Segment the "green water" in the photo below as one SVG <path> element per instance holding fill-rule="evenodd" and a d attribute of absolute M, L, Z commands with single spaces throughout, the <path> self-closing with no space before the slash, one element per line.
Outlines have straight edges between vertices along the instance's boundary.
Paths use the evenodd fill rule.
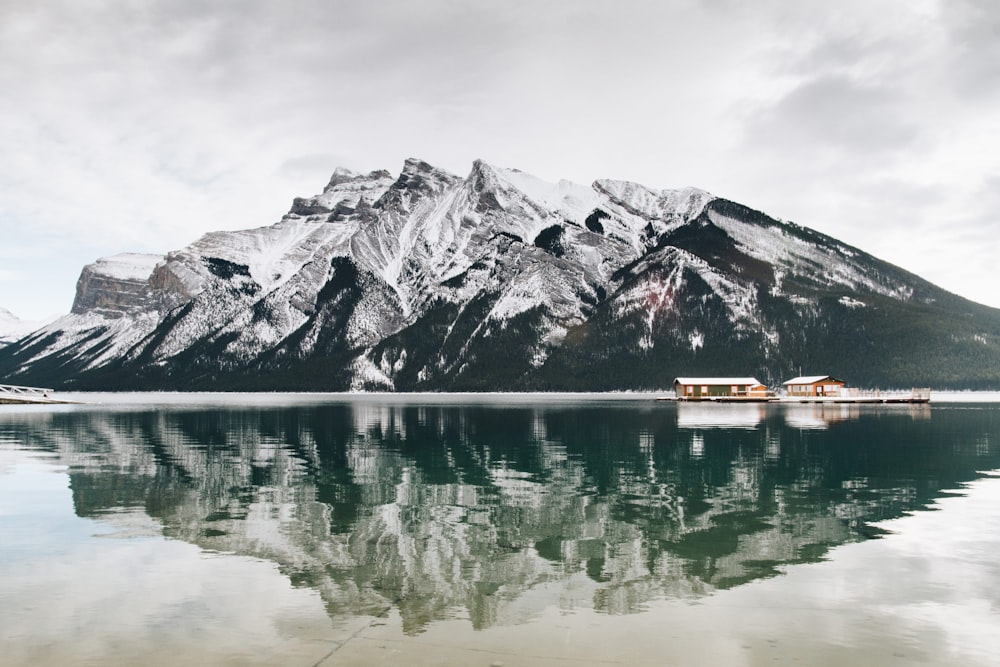
<path fill-rule="evenodd" d="M 103 396 L 97 405 L 0 410 L 0 664 L 200 663 L 205 664 L 586 664 L 756 664 L 772 660 L 812 664 L 994 664 L 1000 618 L 1000 566 L 992 565 L 998 544 L 1000 465 L 1000 404 L 946 404 L 929 406 L 681 405 L 641 399 L 536 396 L 484 397 L 162 396 Z M 795 624 L 810 613 L 848 628 L 832 636 Z M 690 637 L 732 639 L 731 653 Z M 901 627 L 899 608 L 927 612 Z M 672 643 L 660 635 L 667 623 L 679 633 Z M 955 594 L 975 574 L 972 593 Z M 732 624 L 747 635 L 733 640 Z"/>

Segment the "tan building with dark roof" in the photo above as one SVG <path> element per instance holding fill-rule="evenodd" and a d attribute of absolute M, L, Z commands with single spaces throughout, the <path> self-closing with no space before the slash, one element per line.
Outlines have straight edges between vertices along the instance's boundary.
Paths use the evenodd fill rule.
<path fill-rule="evenodd" d="M 756 399 L 763 399 L 767 397 L 767 388 L 755 378 L 751 377 L 679 377 L 674 380 L 675 397 L 682 400 Z"/>
<path fill-rule="evenodd" d="M 839 396 L 846 382 L 831 376 L 800 376 L 787 381 L 782 385 L 789 397 L 810 397 Z"/>

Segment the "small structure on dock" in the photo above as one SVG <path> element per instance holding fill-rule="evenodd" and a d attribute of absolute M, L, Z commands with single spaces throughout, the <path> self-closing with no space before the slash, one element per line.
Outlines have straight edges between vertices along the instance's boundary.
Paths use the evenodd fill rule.
<path fill-rule="evenodd" d="M 784 382 L 783 386 L 788 396 L 793 398 L 810 397 L 839 396 L 845 385 L 844 381 L 829 375 L 817 375 L 815 376 L 800 376 Z"/>
<path fill-rule="evenodd" d="M 770 400 L 771 396 L 764 385 L 754 377 L 679 377 L 674 380 L 675 395 L 678 400 L 704 400 L 729 401 L 740 400 L 759 401 Z"/>

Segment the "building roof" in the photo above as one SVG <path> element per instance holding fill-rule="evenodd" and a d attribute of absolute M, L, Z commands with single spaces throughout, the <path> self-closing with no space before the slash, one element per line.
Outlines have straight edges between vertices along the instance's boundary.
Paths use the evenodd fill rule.
<path fill-rule="evenodd" d="M 835 382 L 843 382 L 843 381 L 828 375 L 824 375 L 822 376 L 802 376 L 791 379 L 782 383 L 783 385 L 801 385 L 812 384 L 826 380 L 829 380 Z"/>
<path fill-rule="evenodd" d="M 763 385 L 756 378 L 750 377 L 679 377 L 675 379 L 674 384 L 695 385 Z"/>

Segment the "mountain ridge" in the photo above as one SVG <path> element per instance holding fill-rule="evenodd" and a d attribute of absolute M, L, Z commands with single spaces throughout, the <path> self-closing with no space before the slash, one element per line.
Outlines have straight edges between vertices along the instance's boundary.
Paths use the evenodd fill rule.
<path fill-rule="evenodd" d="M 831 237 L 694 188 L 659 190 L 631 182 L 601 179 L 588 186 L 563 181 L 552 183 L 477 160 L 464 178 L 411 157 L 396 177 L 383 169 L 362 174 L 338 167 L 320 194 L 295 198 L 287 214 L 270 226 L 231 232 L 213 232 L 159 259 L 136 255 L 105 258 L 83 269 L 72 313 L 0 351 L 0 378 L 88 389 L 272 389 L 429 391 L 660 389 L 678 375 L 752 373 L 775 385 L 799 366 L 835 374 L 858 386 L 1000 387 L 1000 310 L 977 305 Z"/>

